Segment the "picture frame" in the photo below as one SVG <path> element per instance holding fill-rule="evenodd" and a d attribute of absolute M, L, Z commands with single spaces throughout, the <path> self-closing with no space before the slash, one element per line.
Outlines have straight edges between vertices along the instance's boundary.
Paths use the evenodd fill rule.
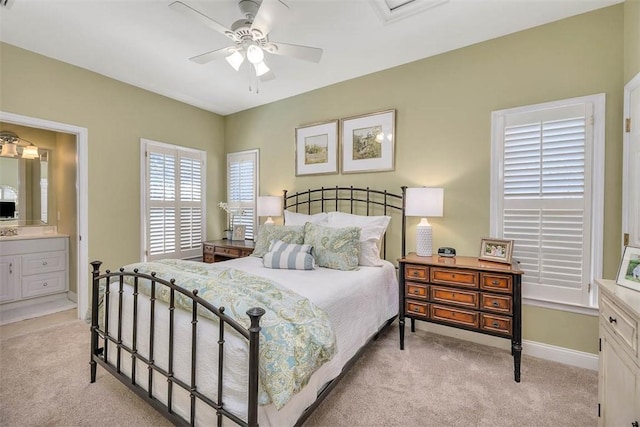
<path fill-rule="evenodd" d="M 232 240 L 241 240 L 241 241 L 245 240 L 246 226 L 244 225 L 234 225 L 233 227 Z"/>
<path fill-rule="evenodd" d="M 295 154 L 296 176 L 311 175 L 334 174 L 338 173 L 338 119 L 325 122 L 318 123 L 297 127 L 295 133 Z"/>
<path fill-rule="evenodd" d="M 395 120 L 396 110 L 389 110 L 341 119 L 341 132 L 342 174 L 355 173 L 391 171 L 395 169 L 394 161 L 395 145 Z"/>
<path fill-rule="evenodd" d="M 640 291 L 640 248 L 631 246 L 625 246 L 618 271 L 616 282 L 619 285 L 638 291 Z"/>
<path fill-rule="evenodd" d="M 512 262 L 513 240 L 489 238 L 482 238 L 481 240 L 479 260 L 483 260 L 502 263 L 511 264 Z"/>

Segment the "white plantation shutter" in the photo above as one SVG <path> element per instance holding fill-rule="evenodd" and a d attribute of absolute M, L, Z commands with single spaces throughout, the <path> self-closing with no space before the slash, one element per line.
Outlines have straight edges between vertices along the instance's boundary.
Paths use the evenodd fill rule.
<path fill-rule="evenodd" d="M 521 108 L 516 111 L 505 110 L 493 118 L 499 123 L 499 129 L 494 126 L 494 168 L 498 168 L 492 192 L 492 235 L 514 240 L 513 258 L 525 273 L 522 278 L 523 297 L 572 305 L 590 305 L 589 284 L 592 279 L 592 196 L 593 182 L 592 164 L 594 149 L 593 102 L 569 102 L 565 104 L 546 108 Z"/>
<path fill-rule="evenodd" d="M 144 164 L 143 195 L 143 259 L 150 260 L 165 258 L 187 258 L 201 255 L 201 244 L 204 239 L 204 221 L 205 215 L 204 194 L 204 152 L 150 141 L 142 140 L 142 156 Z"/>
<path fill-rule="evenodd" d="M 234 225 L 242 225 L 246 226 L 245 233 L 245 239 L 253 239 L 256 221 L 256 203 L 258 191 L 258 150 L 250 150 L 242 152 L 228 153 L 227 158 L 227 202 L 235 213 L 232 219 Z"/>

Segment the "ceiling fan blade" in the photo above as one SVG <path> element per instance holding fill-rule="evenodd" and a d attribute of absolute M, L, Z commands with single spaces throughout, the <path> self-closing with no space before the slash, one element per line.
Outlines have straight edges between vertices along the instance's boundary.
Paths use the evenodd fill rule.
<path fill-rule="evenodd" d="M 184 15 L 190 18 L 198 21 L 212 29 L 225 35 L 230 38 L 233 38 L 229 35 L 234 33 L 229 29 L 223 25 L 185 4 L 180 1 L 176 1 L 168 5 L 171 9 Z"/>
<path fill-rule="evenodd" d="M 289 56 L 303 60 L 318 63 L 322 56 L 323 50 L 319 48 L 274 42 L 270 42 L 265 48 L 267 52 L 278 55 Z"/>
<path fill-rule="evenodd" d="M 262 0 L 260 7 L 253 21 L 251 29 L 254 34 L 254 39 L 259 39 L 268 35 L 272 29 L 275 22 L 279 20 L 287 14 L 289 10 L 288 6 L 279 0 Z"/>
<path fill-rule="evenodd" d="M 214 60 L 224 58 L 228 56 L 233 54 L 237 49 L 236 47 L 227 47 L 212 51 L 199 55 L 190 58 L 190 60 L 199 64 L 205 64 Z"/>

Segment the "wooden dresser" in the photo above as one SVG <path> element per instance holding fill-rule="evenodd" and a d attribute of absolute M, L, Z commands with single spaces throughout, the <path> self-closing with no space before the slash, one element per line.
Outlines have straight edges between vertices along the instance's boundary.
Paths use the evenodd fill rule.
<path fill-rule="evenodd" d="M 640 292 L 618 285 L 612 280 L 598 279 L 597 283 L 600 289 L 599 300 L 599 354 L 598 411 L 599 417 L 598 426 L 617 426 L 640 427 L 640 351 L 639 347 L 640 311 Z"/>
<path fill-rule="evenodd" d="M 249 255 L 253 252 L 255 246 L 253 241 L 246 240 L 242 241 L 238 240 L 218 240 L 214 241 L 203 241 L 203 262 L 210 263 L 222 261 L 237 258 L 245 257 Z"/>
<path fill-rule="evenodd" d="M 479 260 L 478 258 L 460 256 L 451 258 L 432 256 L 424 257 L 411 253 L 399 261 L 400 308 L 399 312 L 400 340 L 400 348 L 404 349 L 405 318 L 411 319 L 411 331 L 415 333 L 415 321 L 420 320 L 505 338 L 511 339 L 511 350 L 514 360 L 514 376 L 516 382 L 520 382 L 520 364 L 522 348 L 521 337 L 521 275 L 524 273 L 515 266 Z"/>

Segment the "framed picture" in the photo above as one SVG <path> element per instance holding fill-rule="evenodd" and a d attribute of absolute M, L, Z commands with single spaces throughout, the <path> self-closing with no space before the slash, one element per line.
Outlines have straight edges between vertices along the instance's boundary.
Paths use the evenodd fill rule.
<path fill-rule="evenodd" d="M 617 284 L 639 291 L 640 291 L 640 248 L 629 246 L 625 246 L 616 281 Z"/>
<path fill-rule="evenodd" d="M 342 173 L 355 173 L 385 171 L 394 171 L 395 121 L 395 110 L 389 110 L 350 118 L 341 119 L 342 149 Z"/>
<path fill-rule="evenodd" d="M 487 238 L 483 238 L 481 242 L 479 259 L 489 261 L 505 263 L 511 263 L 513 244 L 513 240 L 508 240 Z"/>
<path fill-rule="evenodd" d="M 232 240 L 245 240 L 246 225 L 234 225 L 233 228 Z"/>
<path fill-rule="evenodd" d="M 296 128 L 296 144 L 295 148 L 296 168 L 296 176 L 307 175 L 330 174 L 338 173 L 338 120 L 331 121 L 304 126 Z"/>

